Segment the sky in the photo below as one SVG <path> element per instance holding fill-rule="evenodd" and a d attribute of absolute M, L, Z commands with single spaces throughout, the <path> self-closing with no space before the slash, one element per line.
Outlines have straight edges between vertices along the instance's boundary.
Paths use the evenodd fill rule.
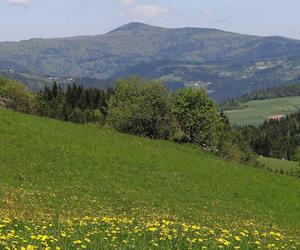
<path fill-rule="evenodd" d="M 300 39 L 300 31 L 299 27 L 300 19 L 300 0 L 0 0 L 0 41 L 16 41 L 34 38 L 42 38 L 63 37 L 83 35 L 96 35 L 105 33 L 122 25 L 131 22 L 141 22 L 153 25 L 167 27 L 191 27 L 214 28 L 240 33 L 266 36 L 277 35 Z"/>

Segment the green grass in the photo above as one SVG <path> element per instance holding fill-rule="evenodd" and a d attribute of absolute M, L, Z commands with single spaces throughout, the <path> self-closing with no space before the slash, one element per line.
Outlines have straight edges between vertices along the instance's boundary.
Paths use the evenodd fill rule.
<path fill-rule="evenodd" d="M 261 157 L 259 158 L 259 162 L 260 162 L 265 165 L 265 167 L 270 169 L 274 171 L 278 171 L 282 170 L 285 172 L 289 172 L 297 170 L 300 168 L 298 162 L 283 160 L 273 158 Z"/>
<path fill-rule="evenodd" d="M 169 75 L 164 75 L 159 78 L 158 80 L 167 82 L 169 81 L 174 82 L 178 82 L 182 80 L 183 79 L 179 76 L 177 76 L 173 74 L 167 74 Z"/>
<path fill-rule="evenodd" d="M 298 111 L 300 108 L 300 96 L 293 97 L 274 98 L 270 99 L 250 101 L 244 104 L 243 108 L 235 110 L 225 111 L 231 123 L 237 125 L 258 125 L 266 120 L 270 116 L 274 115 L 287 114 Z"/>
<path fill-rule="evenodd" d="M 233 228 L 228 222 L 237 223 L 250 220 L 256 221 L 263 225 L 275 225 L 294 234 L 299 234 L 300 226 L 300 179 L 279 175 L 260 169 L 224 161 L 202 151 L 195 146 L 179 145 L 169 141 L 151 140 L 118 133 L 107 129 L 98 129 L 91 125 L 78 125 L 22 114 L 0 109 L 0 215 L 14 216 L 36 220 L 44 216 L 51 218 L 74 216 L 100 216 L 106 213 L 130 216 L 150 216 L 159 214 L 168 218 L 207 225 L 218 225 L 222 222 L 225 228 Z"/>

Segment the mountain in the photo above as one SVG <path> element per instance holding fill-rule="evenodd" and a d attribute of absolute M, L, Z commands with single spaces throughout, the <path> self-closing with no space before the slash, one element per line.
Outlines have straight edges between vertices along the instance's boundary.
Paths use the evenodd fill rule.
<path fill-rule="evenodd" d="M 219 100 L 226 98 L 238 96 L 244 93 L 264 87 L 290 82 L 300 79 L 300 41 L 281 37 L 264 37 L 245 35 L 213 29 L 193 28 L 184 28 L 172 29 L 152 26 L 140 23 L 130 23 L 103 35 L 50 39 L 34 39 L 17 42 L 0 42 L 0 69 L 10 68 L 22 72 L 61 77 L 71 76 L 76 77 L 88 77 L 100 79 L 109 79 L 130 74 L 137 74 L 147 78 L 152 78 L 166 81 L 170 85 L 175 84 L 196 84 L 206 86 L 213 97 Z"/>

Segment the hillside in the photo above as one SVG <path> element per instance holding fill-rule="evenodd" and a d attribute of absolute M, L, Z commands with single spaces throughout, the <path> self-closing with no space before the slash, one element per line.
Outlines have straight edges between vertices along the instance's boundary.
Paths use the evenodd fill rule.
<path fill-rule="evenodd" d="M 80 78 L 66 77 L 61 77 L 45 76 L 31 73 L 21 72 L 17 72 L 11 69 L 0 69 L 0 77 L 5 78 L 12 79 L 22 83 L 27 86 L 30 91 L 37 92 L 41 90 L 46 86 L 52 86 L 54 81 L 59 85 L 64 88 L 69 85 L 72 85 L 73 83 L 87 87 L 96 87 L 99 89 L 106 89 L 113 85 L 111 81 L 98 79 L 87 77 Z"/>
<path fill-rule="evenodd" d="M 289 97 L 296 96 L 300 96 L 300 85 L 299 83 L 295 83 L 293 84 L 281 85 L 267 88 L 252 92 L 248 93 L 236 98 L 227 100 L 222 103 L 219 104 L 219 109 L 222 110 L 228 110 L 241 108 L 246 102 L 254 100 L 262 100 L 274 98 Z"/>
<path fill-rule="evenodd" d="M 300 110 L 300 96 L 293 96 L 291 97 L 273 98 L 261 100 L 255 100 L 243 103 L 239 108 L 231 110 L 226 111 L 225 113 L 228 117 L 231 124 L 240 126 L 245 125 L 258 125 L 264 122 L 269 117 L 273 115 L 285 115 L 296 112 Z"/>
<path fill-rule="evenodd" d="M 192 146 L 175 144 L 171 142 L 145 139 L 117 133 L 106 129 L 98 129 L 91 125 L 79 125 L 26 115 L 0 109 L 0 188 L 0 210 L 2 215 L 39 221 L 39 218 L 59 218 L 57 217 L 116 215 L 157 218 L 164 216 L 188 223 L 198 223 L 212 227 L 223 227 L 234 231 L 243 225 L 248 228 L 256 224 L 245 223 L 250 220 L 258 221 L 257 230 L 278 230 L 283 234 L 283 229 L 294 236 L 300 229 L 299 217 L 300 213 L 300 183 L 298 179 L 274 174 L 267 171 L 220 160 Z M 284 244 L 285 238 L 279 241 L 274 240 L 276 244 Z M 267 225 L 278 225 L 269 229 Z M 76 245 L 74 231 L 72 238 Z"/>
<path fill-rule="evenodd" d="M 272 171 L 284 174 L 287 172 L 293 171 L 297 171 L 299 168 L 300 167 L 298 162 L 284 160 L 272 158 L 264 157 L 260 157 L 259 160 L 263 165 L 264 163 L 265 168 L 269 169 Z"/>
<path fill-rule="evenodd" d="M 238 96 L 247 92 L 279 84 L 292 82 L 298 80 L 300 76 L 299 63 L 300 41 L 278 37 L 263 37 L 244 35 L 212 29 L 196 28 L 185 28 L 173 29 L 157 27 L 139 23 L 130 23 L 103 35 L 52 39 L 34 39 L 18 42 L 0 42 L 0 69 L 12 69 L 18 72 L 30 74 L 47 75 L 59 77 L 87 77 L 103 79 L 113 79 L 119 76 L 125 76 L 129 74 L 137 74 L 147 78 L 163 80 L 173 87 L 183 86 L 184 83 L 204 85 L 215 99 L 220 100 Z"/>

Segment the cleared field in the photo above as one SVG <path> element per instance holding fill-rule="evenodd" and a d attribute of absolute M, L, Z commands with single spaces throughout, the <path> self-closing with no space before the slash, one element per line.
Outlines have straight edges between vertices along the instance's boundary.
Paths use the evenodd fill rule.
<path fill-rule="evenodd" d="M 298 170 L 300 167 L 298 162 L 289 161 L 285 160 L 276 159 L 274 158 L 260 157 L 259 160 L 261 163 L 265 165 L 265 167 L 270 169 L 274 171 L 279 171 L 283 170 L 285 172 L 283 173 L 288 172 Z"/>
<path fill-rule="evenodd" d="M 26 115 L 0 109 L 0 249 L 85 249 L 194 249 L 281 249 L 299 249 L 300 213 L 300 180 L 271 172 L 221 160 L 192 146 L 175 144 L 167 141 L 151 140 L 118 133 L 107 129 L 99 129 L 91 125 L 77 125 L 49 119 Z"/>
<path fill-rule="evenodd" d="M 266 120 L 270 116 L 275 115 L 288 114 L 300 110 L 300 95 L 295 97 L 291 97 L 277 98 L 262 100 L 248 101 L 250 102 L 245 103 L 243 108 L 234 110 L 226 111 L 226 114 L 230 120 L 231 124 L 240 125 L 258 125 Z"/>

